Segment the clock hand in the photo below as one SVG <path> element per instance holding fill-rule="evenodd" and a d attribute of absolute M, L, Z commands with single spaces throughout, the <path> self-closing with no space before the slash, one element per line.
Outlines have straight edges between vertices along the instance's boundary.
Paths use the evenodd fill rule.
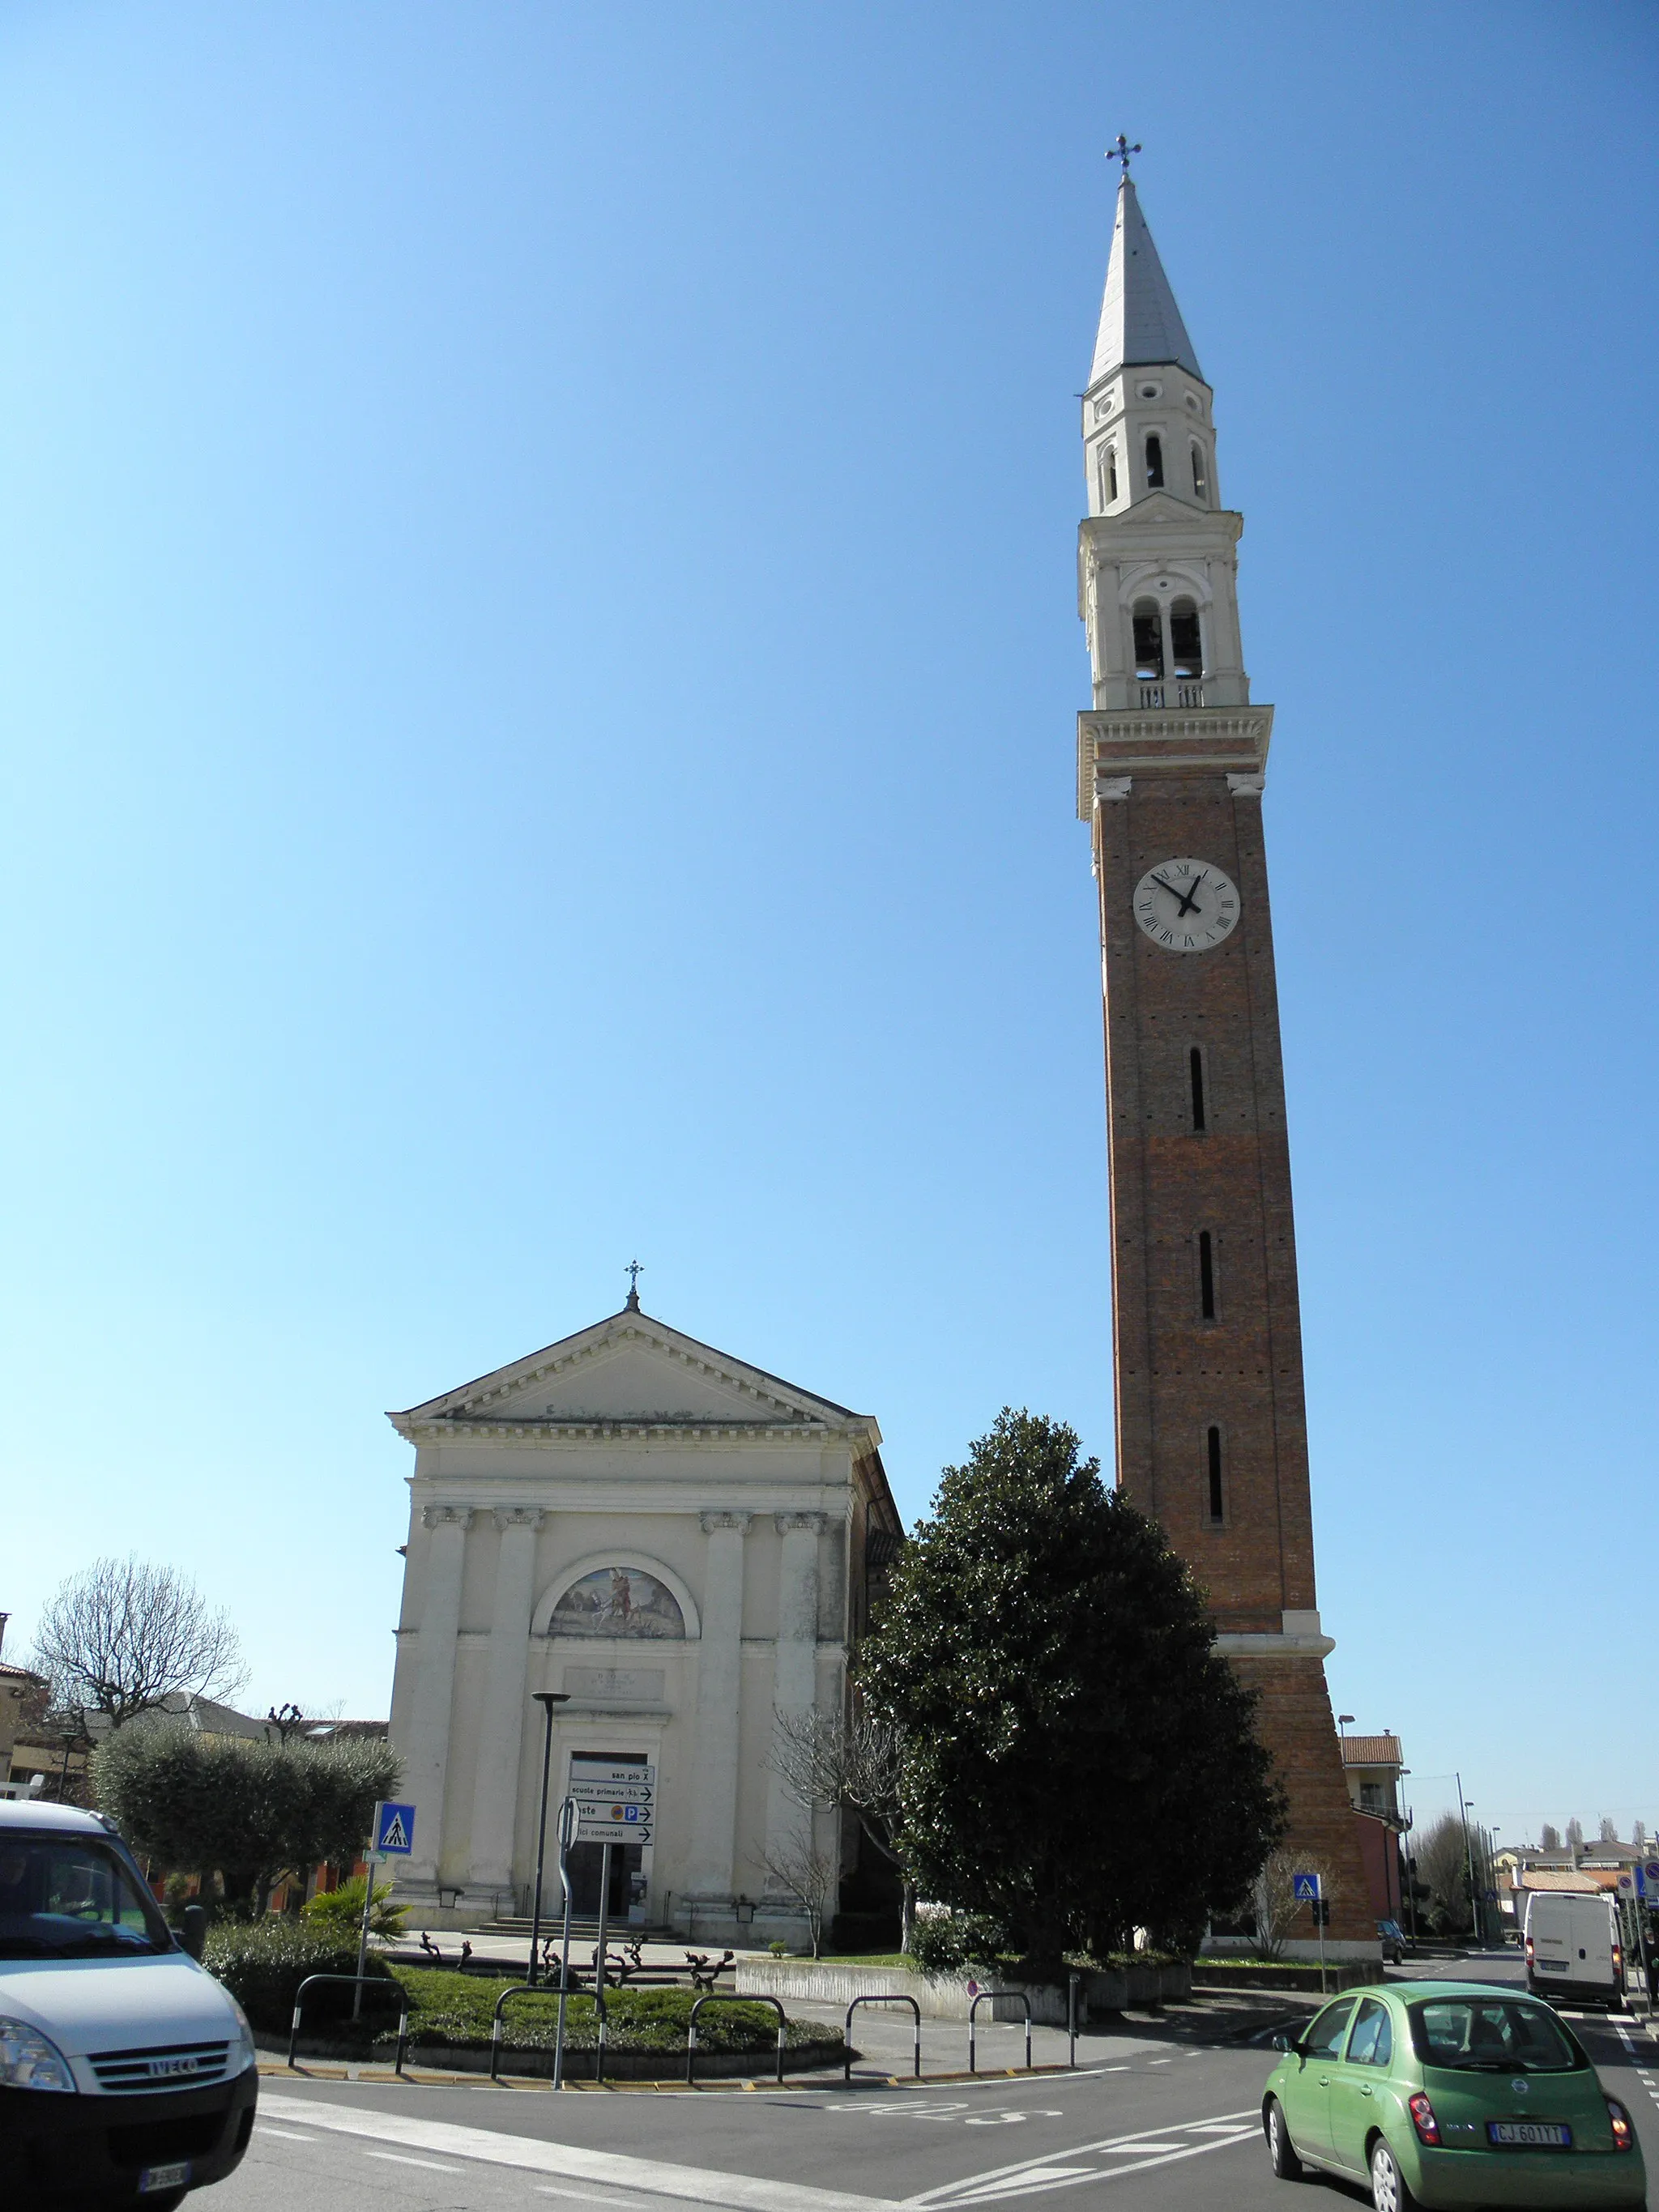
<path fill-rule="evenodd" d="M 1179 900 L 1177 920 L 1189 912 L 1196 910 L 1196 890 L 1204 879 L 1203 874 L 1195 879 L 1188 890 L 1184 893 L 1160 876 L 1154 874 L 1152 879 Z"/>

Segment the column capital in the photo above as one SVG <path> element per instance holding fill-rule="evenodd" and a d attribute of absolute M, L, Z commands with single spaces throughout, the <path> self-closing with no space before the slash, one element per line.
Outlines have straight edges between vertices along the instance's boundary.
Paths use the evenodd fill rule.
<path fill-rule="evenodd" d="M 497 1528 L 503 1531 L 519 1528 L 538 1530 L 546 1518 L 545 1508 L 527 1506 L 501 1507 L 492 1508 L 492 1516 Z"/>
<path fill-rule="evenodd" d="M 428 1529 L 442 1526 L 458 1526 L 464 1530 L 469 1527 L 474 1516 L 475 1508 L 454 1504 L 434 1504 L 423 1506 L 422 1515 L 423 1523 Z"/>
<path fill-rule="evenodd" d="M 735 1530 L 741 1535 L 745 1534 L 754 1516 L 750 1511 L 726 1509 L 708 1509 L 700 1513 L 701 1525 L 705 1534 L 710 1534 L 721 1530 Z"/>
<path fill-rule="evenodd" d="M 814 1535 L 820 1534 L 825 1527 L 828 1516 L 823 1511 L 781 1511 L 774 1514 L 774 1520 L 780 1536 L 786 1536 L 793 1532 L 811 1532 Z"/>

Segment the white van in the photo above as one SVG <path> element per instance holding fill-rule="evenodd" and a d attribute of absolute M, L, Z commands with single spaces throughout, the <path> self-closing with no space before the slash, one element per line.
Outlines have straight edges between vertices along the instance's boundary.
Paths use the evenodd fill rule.
<path fill-rule="evenodd" d="M 1528 1895 L 1523 1934 L 1528 1987 L 1533 1993 L 1553 2001 L 1623 2008 L 1626 1991 L 1625 1963 L 1614 1899 L 1601 1894 L 1534 1892 Z"/>
<path fill-rule="evenodd" d="M 169 1930 L 128 1848 L 101 1818 L 66 1806 L 0 1801 L 0 2197 L 9 2212 L 60 2205 L 175 2207 L 191 2189 L 224 2178 L 240 2162 L 253 2127 L 258 2081 L 252 2033 L 239 2005 Z"/>

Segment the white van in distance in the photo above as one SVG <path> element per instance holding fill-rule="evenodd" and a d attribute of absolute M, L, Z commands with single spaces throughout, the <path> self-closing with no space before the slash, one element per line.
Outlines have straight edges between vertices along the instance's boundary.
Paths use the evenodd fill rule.
<path fill-rule="evenodd" d="M 1547 1999 L 1623 2008 L 1626 1992 L 1626 1971 L 1615 1902 L 1607 1895 L 1535 1892 L 1528 1894 L 1524 1927 L 1524 1948 L 1528 1990 Z"/>
<path fill-rule="evenodd" d="M 253 2127 L 258 2081 L 252 2029 L 231 1995 L 184 1949 L 167 1926 L 125 1844 L 101 1819 L 76 1808 L 27 1801 L 0 1802 L 0 2200 L 9 2212 L 63 2205 L 174 2207 L 191 2189 L 224 2178 L 240 2162 Z"/>

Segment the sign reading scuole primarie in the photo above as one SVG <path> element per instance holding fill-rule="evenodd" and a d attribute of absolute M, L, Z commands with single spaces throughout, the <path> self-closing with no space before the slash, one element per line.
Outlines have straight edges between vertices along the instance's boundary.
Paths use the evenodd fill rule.
<path fill-rule="evenodd" d="M 647 1845 L 653 1841 L 655 1788 L 655 1767 L 608 1759 L 593 1755 L 574 1754 L 570 1765 L 568 1792 L 576 1807 L 577 1820 L 574 1841 Z"/>

